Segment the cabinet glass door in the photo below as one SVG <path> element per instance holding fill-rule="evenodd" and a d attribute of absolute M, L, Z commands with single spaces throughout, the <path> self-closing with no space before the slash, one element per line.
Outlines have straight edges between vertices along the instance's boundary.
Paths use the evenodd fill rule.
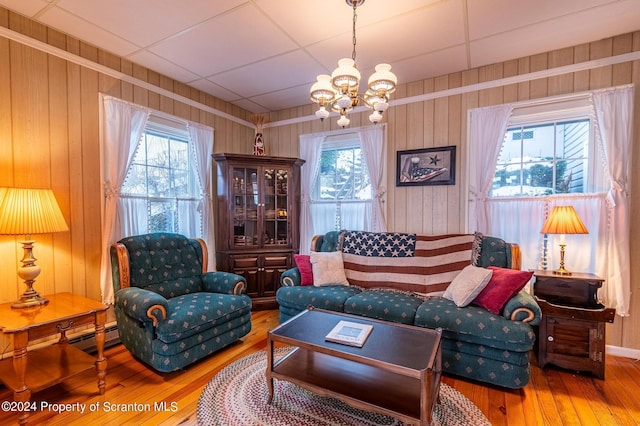
<path fill-rule="evenodd" d="M 288 229 L 288 180 L 290 171 L 286 169 L 265 169 L 265 218 L 264 239 L 265 245 L 290 245 Z"/>
<path fill-rule="evenodd" d="M 258 169 L 254 168 L 233 168 L 233 182 L 234 211 L 233 246 L 254 246 L 259 244 L 258 237 L 258 209 L 259 203 L 258 180 Z"/>

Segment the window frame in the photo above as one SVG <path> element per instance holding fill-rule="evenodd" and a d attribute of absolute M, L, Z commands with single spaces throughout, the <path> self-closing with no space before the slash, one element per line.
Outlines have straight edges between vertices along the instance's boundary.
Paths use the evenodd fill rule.
<path fill-rule="evenodd" d="M 166 167 L 170 176 L 170 196 L 149 195 L 149 167 L 158 167 L 150 164 L 148 156 L 145 152 L 146 163 L 136 163 L 133 159 L 122 186 L 121 197 L 127 199 L 144 200 L 146 205 L 147 229 L 143 232 L 180 232 L 179 219 L 180 202 L 197 202 L 201 200 L 199 196 L 202 190 L 197 174 L 191 138 L 186 123 L 151 113 L 148 120 L 134 155 L 134 159 L 142 148 L 148 151 L 148 135 L 166 139 L 169 144 L 174 141 L 180 143 L 186 143 L 188 184 L 190 189 L 189 194 L 176 195 L 173 175 L 175 170 L 185 171 L 177 168 Z M 172 205 L 173 217 L 171 229 L 151 229 L 152 219 L 152 203 L 168 203 Z M 126 192 L 127 181 L 131 170 L 135 165 L 143 165 L 145 177 L 145 193 L 138 193 Z M 203 237 L 203 220 L 201 216 L 196 227 L 198 230 L 198 236 Z M 170 156 L 171 146 L 169 145 L 168 150 Z"/>
<path fill-rule="evenodd" d="M 580 159 L 587 159 L 587 168 L 583 171 L 588 178 L 584 187 L 582 194 L 597 193 L 605 191 L 609 184 L 602 180 L 606 178 L 606 173 L 601 172 L 602 165 L 599 157 L 596 136 L 595 119 L 593 115 L 592 107 L 587 97 L 560 101 L 520 106 L 515 106 L 506 126 L 506 130 L 498 158 L 496 162 L 496 170 L 493 175 L 495 180 L 498 164 L 507 134 L 514 129 L 518 128 L 525 130 L 532 127 L 587 120 L 589 121 L 589 138 L 587 152 L 587 156 Z M 545 194 L 539 196 L 552 196 L 562 194 L 557 192 L 555 187 L 557 161 L 566 159 L 557 157 L 554 144 L 553 169 L 553 178 L 554 186 L 551 194 Z M 504 199 L 530 197 L 535 195 L 525 194 L 520 194 L 504 196 L 493 196 L 493 185 L 486 196 L 490 199 Z M 523 144 L 521 139 L 521 156 Z M 520 169 L 522 178 L 522 166 Z M 519 185 L 523 185 L 522 179 Z"/>

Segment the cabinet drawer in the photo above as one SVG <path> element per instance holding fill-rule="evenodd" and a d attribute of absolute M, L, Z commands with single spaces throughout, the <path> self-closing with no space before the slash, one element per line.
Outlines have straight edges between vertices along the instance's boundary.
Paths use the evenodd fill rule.
<path fill-rule="evenodd" d="M 264 262 L 263 266 L 269 268 L 280 267 L 284 268 L 288 268 L 290 263 L 290 255 L 265 255 Z"/>
<path fill-rule="evenodd" d="M 258 262 L 259 256 L 231 256 L 231 260 L 232 270 L 243 269 L 254 268 L 258 268 Z"/>
<path fill-rule="evenodd" d="M 535 273 L 536 280 L 534 284 L 534 295 L 551 303 L 559 303 L 566 306 L 587 307 L 592 307 L 594 308 L 599 306 L 597 293 L 598 289 L 602 286 L 603 280 L 590 274 L 575 274 L 569 277 L 559 276 L 548 273 L 543 274 L 537 272 Z"/>

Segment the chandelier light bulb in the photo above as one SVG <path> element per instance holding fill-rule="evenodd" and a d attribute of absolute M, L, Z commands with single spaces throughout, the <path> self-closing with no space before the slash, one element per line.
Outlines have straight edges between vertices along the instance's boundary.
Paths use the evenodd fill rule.
<path fill-rule="evenodd" d="M 390 94 L 394 92 L 397 84 L 397 77 L 391 71 L 391 65 L 384 63 L 376 65 L 374 74 L 371 75 L 368 81 L 368 85 L 369 89 L 381 95 Z"/>
<path fill-rule="evenodd" d="M 352 106 L 352 101 L 350 97 L 346 94 L 344 94 L 344 95 L 339 98 L 341 99 L 338 99 L 337 104 L 342 110 L 346 110 Z"/>
<path fill-rule="evenodd" d="M 321 74 L 317 76 L 317 82 L 312 85 L 310 92 L 311 100 L 321 105 L 325 105 L 333 101 L 337 95 L 336 91 L 334 89 L 331 84 L 331 77 L 325 74 Z"/>
<path fill-rule="evenodd" d="M 320 119 L 322 121 L 330 115 L 330 113 L 326 110 L 325 106 L 321 106 L 318 111 L 315 112 L 316 117 Z"/>
<path fill-rule="evenodd" d="M 374 111 L 373 113 L 369 115 L 369 121 L 375 124 L 379 123 L 382 119 L 382 114 L 378 111 Z"/>
<path fill-rule="evenodd" d="M 343 58 L 338 61 L 338 67 L 333 72 L 331 76 L 331 83 L 336 90 L 344 92 L 346 87 L 346 91 L 357 91 L 360 81 L 361 75 L 355 65 L 355 61 L 350 58 Z"/>
<path fill-rule="evenodd" d="M 345 115 L 343 114 L 337 122 L 338 125 L 343 128 L 347 127 L 350 123 L 350 119 Z"/>

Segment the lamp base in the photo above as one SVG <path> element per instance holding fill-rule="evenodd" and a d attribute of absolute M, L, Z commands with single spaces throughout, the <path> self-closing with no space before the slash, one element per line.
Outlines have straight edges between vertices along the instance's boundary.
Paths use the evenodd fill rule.
<path fill-rule="evenodd" d="M 558 269 L 551 272 L 555 275 L 568 276 L 572 275 L 572 272 L 568 271 L 562 267 L 561 267 Z"/>
<path fill-rule="evenodd" d="M 30 289 L 20 296 L 20 299 L 12 304 L 11 307 L 15 309 L 29 308 L 38 306 L 42 306 L 48 304 L 49 300 L 47 298 L 41 297 L 34 289 Z"/>

